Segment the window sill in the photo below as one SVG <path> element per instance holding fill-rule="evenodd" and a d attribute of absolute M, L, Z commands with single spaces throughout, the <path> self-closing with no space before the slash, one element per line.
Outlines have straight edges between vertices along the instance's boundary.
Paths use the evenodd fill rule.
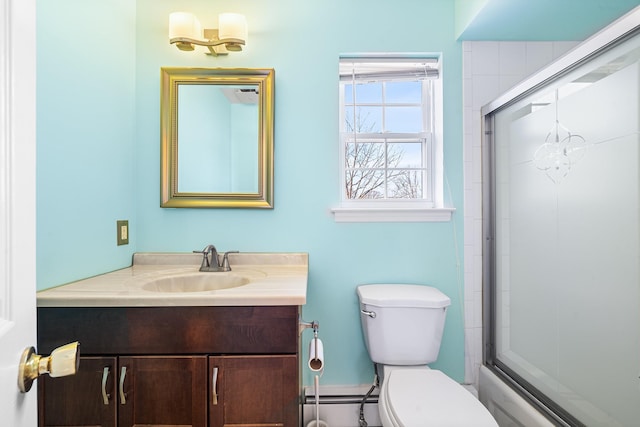
<path fill-rule="evenodd" d="M 331 209 L 334 215 L 335 222 L 445 222 L 450 221 L 455 208 L 419 208 L 413 207 L 409 208 L 373 207 L 336 207 Z"/>

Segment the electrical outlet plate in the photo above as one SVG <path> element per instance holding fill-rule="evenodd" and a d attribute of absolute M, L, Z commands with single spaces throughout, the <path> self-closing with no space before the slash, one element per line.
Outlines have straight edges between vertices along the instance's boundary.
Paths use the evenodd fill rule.
<path fill-rule="evenodd" d="M 118 220 L 117 223 L 117 245 L 127 245 L 129 242 L 129 233 L 128 220 Z"/>

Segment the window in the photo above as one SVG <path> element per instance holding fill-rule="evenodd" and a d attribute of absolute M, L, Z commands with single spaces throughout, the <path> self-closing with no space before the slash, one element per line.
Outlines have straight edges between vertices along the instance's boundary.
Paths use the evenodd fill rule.
<path fill-rule="evenodd" d="M 442 209 L 442 90 L 439 56 L 412 57 L 390 56 L 371 57 L 340 57 L 340 157 L 341 207 L 333 209 L 337 221 L 428 221 L 449 219 L 452 209 Z"/>

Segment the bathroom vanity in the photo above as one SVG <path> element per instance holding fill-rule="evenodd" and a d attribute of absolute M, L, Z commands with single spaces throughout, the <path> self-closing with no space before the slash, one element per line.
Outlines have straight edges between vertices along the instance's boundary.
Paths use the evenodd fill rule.
<path fill-rule="evenodd" d="M 66 425 L 132 426 L 139 425 L 186 426 L 299 426 L 300 371 L 299 354 L 299 310 L 306 300 L 307 254 L 230 254 L 231 273 L 197 273 L 201 256 L 189 254 L 135 254 L 132 267 L 38 293 L 38 350 L 44 354 L 67 342 L 79 340 L 81 356 L 80 367 L 76 376 L 61 378 L 40 377 L 39 382 L 39 426 Z"/>

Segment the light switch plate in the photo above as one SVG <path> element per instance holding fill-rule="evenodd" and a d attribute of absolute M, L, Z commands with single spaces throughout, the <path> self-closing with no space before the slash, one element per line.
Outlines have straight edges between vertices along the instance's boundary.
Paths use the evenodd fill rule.
<path fill-rule="evenodd" d="M 118 220 L 117 223 L 117 245 L 127 245 L 129 242 L 129 233 L 128 220 Z"/>

